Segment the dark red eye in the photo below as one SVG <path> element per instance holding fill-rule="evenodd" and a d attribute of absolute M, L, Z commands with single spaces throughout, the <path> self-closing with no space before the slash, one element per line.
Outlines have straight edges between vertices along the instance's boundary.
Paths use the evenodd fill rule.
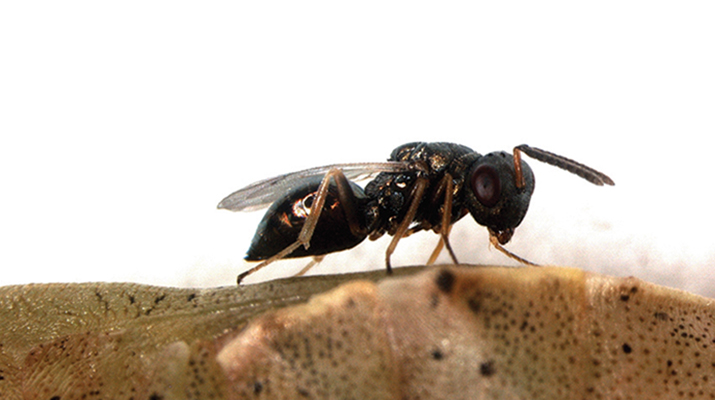
<path fill-rule="evenodd" d="M 493 207 L 499 201 L 501 193 L 501 186 L 498 174 L 494 167 L 487 165 L 481 165 L 475 169 L 471 177 L 471 186 L 474 193 L 479 202 L 486 207 Z"/>

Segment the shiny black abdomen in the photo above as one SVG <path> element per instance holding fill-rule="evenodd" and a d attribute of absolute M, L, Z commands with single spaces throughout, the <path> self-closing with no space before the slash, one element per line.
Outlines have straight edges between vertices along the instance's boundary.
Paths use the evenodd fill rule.
<path fill-rule="evenodd" d="M 291 245 L 296 241 L 310 211 L 310 204 L 323 178 L 319 177 L 308 178 L 299 186 L 287 192 L 283 198 L 271 205 L 258 227 L 245 259 L 249 261 L 265 260 Z M 317 224 L 308 249 L 301 246 L 285 257 L 291 258 L 322 255 L 351 248 L 363 241 L 367 234 L 355 236 L 350 228 L 345 216 L 344 210 L 338 198 L 336 185 L 331 182 L 326 201 Z M 358 208 L 362 210 L 368 200 L 365 196 L 363 190 L 355 184 L 350 183 Z M 360 213 L 358 217 L 363 227 L 370 214 Z"/>

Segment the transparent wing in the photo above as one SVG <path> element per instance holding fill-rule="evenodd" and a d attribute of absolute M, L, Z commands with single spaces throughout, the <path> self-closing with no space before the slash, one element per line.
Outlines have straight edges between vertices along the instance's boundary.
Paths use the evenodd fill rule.
<path fill-rule="evenodd" d="M 307 178 L 324 175 L 330 170 L 335 168 L 340 169 L 349 180 L 362 180 L 381 172 L 402 172 L 407 171 L 411 168 L 409 162 L 376 162 L 374 163 L 357 163 L 335 164 L 311 168 L 274 177 L 256 182 L 227 196 L 218 204 L 218 208 L 234 211 L 251 211 L 267 207 L 285 194 L 289 190 L 300 184 Z"/>

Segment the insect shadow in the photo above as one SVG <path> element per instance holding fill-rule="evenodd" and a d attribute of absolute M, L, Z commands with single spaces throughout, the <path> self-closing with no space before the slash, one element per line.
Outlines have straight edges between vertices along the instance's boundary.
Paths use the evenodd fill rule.
<path fill-rule="evenodd" d="M 441 236 L 427 263 L 432 264 L 445 247 L 453 262 L 458 262 L 449 240 L 451 226 L 468 213 L 489 231 L 490 243 L 507 256 L 529 265 L 536 265 L 510 252 L 502 246 L 509 241 L 526 214 L 534 187 L 534 175 L 527 163 L 521 159 L 521 153 L 573 173 L 597 185 L 615 185 L 608 176 L 573 160 L 527 145 L 516 146 L 512 154 L 502 151 L 482 155 L 463 145 L 443 142 L 432 143 L 414 142 L 396 147 L 387 162 L 334 164 L 290 173 L 254 183 L 229 195 L 218 204 L 218 208 L 234 211 L 249 211 L 269 207 L 258 227 L 245 259 L 263 262 L 238 276 L 238 281 L 279 259 L 313 256 L 313 261 L 298 274 L 303 274 L 326 254 L 352 248 L 368 237 L 373 241 L 385 234 L 393 236 L 385 255 L 387 274 L 391 273 L 390 259 L 400 239 L 418 231 L 432 230 Z M 353 180 L 372 178 L 363 189 Z"/>

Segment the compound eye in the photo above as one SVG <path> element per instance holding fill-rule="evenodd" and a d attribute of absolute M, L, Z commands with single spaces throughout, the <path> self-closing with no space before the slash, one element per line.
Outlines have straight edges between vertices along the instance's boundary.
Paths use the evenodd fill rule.
<path fill-rule="evenodd" d="M 501 193 L 501 185 L 499 176 L 495 168 L 489 165 L 481 165 L 474 170 L 471 177 L 471 187 L 478 201 L 485 207 L 493 207 L 499 201 Z"/>

